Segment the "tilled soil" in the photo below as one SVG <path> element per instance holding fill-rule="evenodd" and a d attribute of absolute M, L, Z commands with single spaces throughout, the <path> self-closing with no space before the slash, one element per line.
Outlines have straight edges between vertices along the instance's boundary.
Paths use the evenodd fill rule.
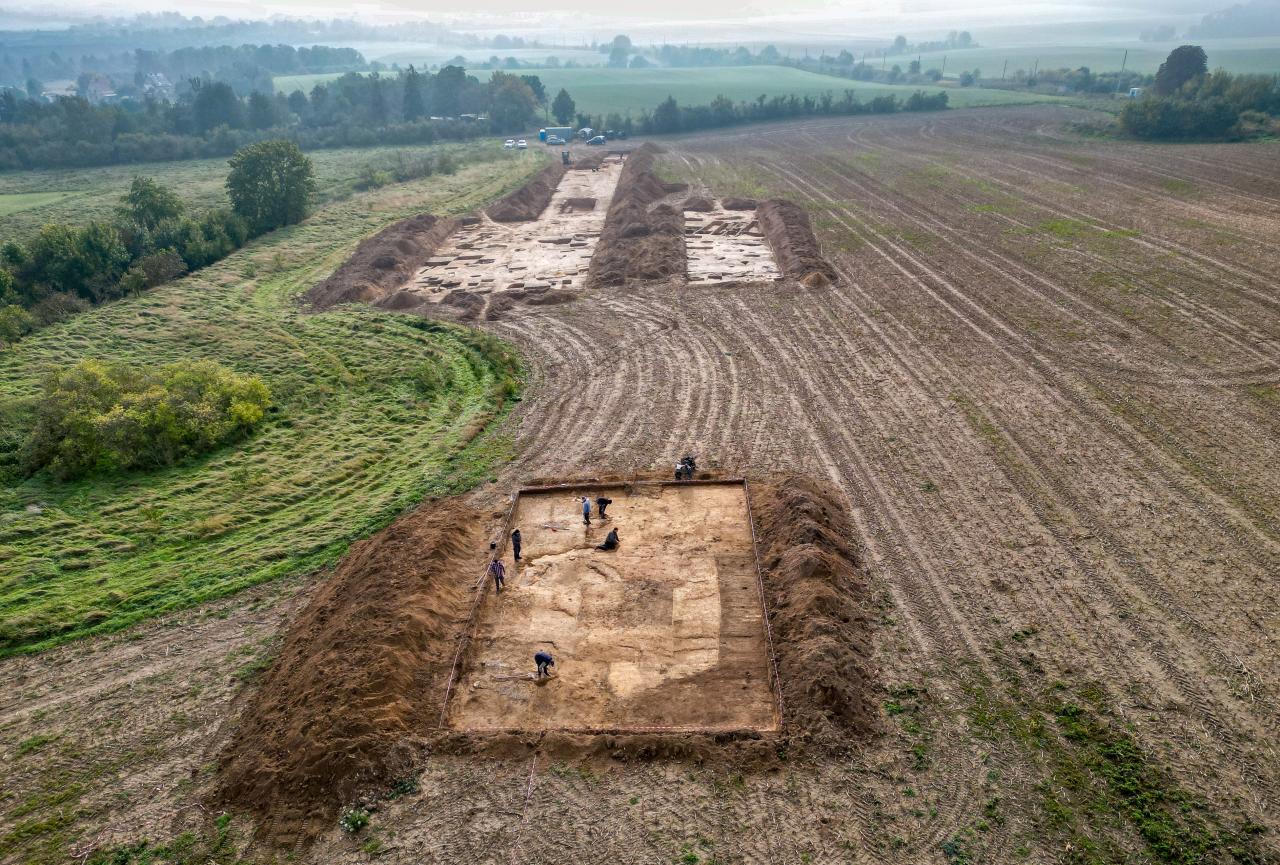
<path fill-rule="evenodd" d="M 726 472 L 791 472 L 837 491 L 864 550 L 875 628 L 868 652 L 882 679 L 875 701 L 881 735 L 845 751 L 791 749 L 784 764 L 758 769 L 713 761 L 581 760 L 524 743 L 523 755 L 432 756 L 414 793 L 382 804 L 365 836 L 351 840 L 333 829 L 306 858 L 319 862 L 367 862 L 359 846 L 372 836 L 389 849 L 384 862 L 663 862 L 690 856 L 729 862 L 1062 862 L 1081 837 L 1106 840 L 1104 862 L 1154 859 L 1122 798 L 1048 819 L 1045 803 L 1085 770 L 1092 797 L 1108 795 L 1105 780 L 1063 735 L 1063 701 L 1095 713 L 1142 748 L 1164 788 L 1186 791 L 1222 824 L 1252 821 L 1267 831 L 1249 837 L 1259 862 L 1280 856 L 1278 724 L 1280 527 L 1276 443 L 1280 438 L 1280 304 L 1274 293 L 1280 262 L 1280 144 L 1150 145 L 1071 136 L 1065 125 L 1090 115 L 1047 106 L 816 121 L 685 138 L 667 155 L 695 178 L 733 171 L 805 207 L 839 278 L 831 287 L 737 285 L 711 289 L 654 284 L 599 291 L 582 304 L 518 309 L 486 327 L 519 345 L 532 367 L 527 397 L 508 422 L 516 456 L 495 485 L 507 490 L 527 478 L 663 468 L 687 450 Z M 129 801 L 96 794 L 77 843 L 175 827 L 195 813 L 179 780 L 205 763 L 234 688 L 216 661 L 280 619 L 282 606 L 264 602 L 188 631 L 147 625 L 139 643 L 100 640 L 2 664 L 17 693 L 2 703 L 5 789 L 36 796 L 41 778 L 111 753 L 143 754 L 110 776 Z M 17 742 L 50 729 L 77 747 L 17 754 Z M 5 803 L 4 832 L 27 819 Z M 158 700 L 192 714 L 183 727 Z M 102 730 L 103 703 L 121 725 Z"/>

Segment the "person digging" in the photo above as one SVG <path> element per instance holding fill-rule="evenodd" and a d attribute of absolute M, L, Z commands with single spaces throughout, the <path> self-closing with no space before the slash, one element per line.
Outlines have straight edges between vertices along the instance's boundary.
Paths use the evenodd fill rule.
<path fill-rule="evenodd" d="M 535 654 L 534 658 L 537 670 L 536 675 L 536 680 L 540 681 L 546 678 L 551 678 L 551 674 L 549 668 L 556 664 L 551 654 L 545 651 L 540 651 Z"/>
<path fill-rule="evenodd" d="M 618 549 L 619 543 L 618 532 L 616 528 L 612 528 L 608 533 L 603 543 L 594 548 L 599 551 L 614 551 Z"/>
<path fill-rule="evenodd" d="M 596 499 L 598 515 L 601 520 L 607 519 L 606 512 L 607 507 L 612 504 L 613 500 L 602 496 Z"/>

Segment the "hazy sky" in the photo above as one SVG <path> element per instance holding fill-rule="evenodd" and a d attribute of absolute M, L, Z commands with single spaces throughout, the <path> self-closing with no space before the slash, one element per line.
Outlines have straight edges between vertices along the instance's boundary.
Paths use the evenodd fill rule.
<path fill-rule="evenodd" d="M 187 0 L 179 5 L 173 0 L 87 0 L 63 8 L 78 17 L 88 15 L 116 16 L 133 12 L 176 10 L 188 15 L 260 18 L 275 16 L 338 17 L 386 23 L 419 17 L 449 23 L 460 29 L 532 34 L 557 32 L 577 34 L 616 31 L 656 34 L 669 41 L 709 41 L 770 38 L 770 33 L 793 34 L 799 38 L 833 37 L 903 32 L 917 38 L 955 28 L 973 30 L 1014 25 L 1058 22 L 1167 20 L 1174 24 L 1230 4 L 1236 0 L 1124 0 L 1120 3 L 1067 3 L 1044 0 L 956 3 L 951 0 L 788 0 L 782 3 L 765 0 L 643 0 L 543 0 L 535 7 L 526 0 L 472 0 L 464 5 L 438 0 L 382 0 L 352 3 L 341 0 Z M 55 15 L 60 3 L 37 6 L 19 3 L 5 7 Z"/>

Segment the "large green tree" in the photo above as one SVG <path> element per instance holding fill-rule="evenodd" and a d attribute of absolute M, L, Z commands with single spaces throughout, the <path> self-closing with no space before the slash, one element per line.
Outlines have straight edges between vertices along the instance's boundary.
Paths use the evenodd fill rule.
<path fill-rule="evenodd" d="M 1174 93 L 1189 81 L 1207 74 L 1207 56 L 1202 47 L 1193 45 L 1183 45 L 1173 50 L 1159 68 L 1156 75 L 1154 87 L 1157 94 L 1167 95 Z"/>
<path fill-rule="evenodd" d="M 402 112 L 405 120 L 411 122 L 419 119 L 426 115 L 426 107 L 422 90 L 422 76 L 411 63 L 403 78 L 403 95 Z"/>
<path fill-rule="evenodd" d="M 193 88 L 192 115 L 197 132 L 204 133 L 220 126 L 239 128 L 243 126 L 243 106 L 230 85 L 223 82 L 208 82 L 195 78 L 191 83 Z"/>
<path fill-rule="evenodd" d="M 134 176 L 130 188 L 121 199 L 117 209 L 118 215 L 148 230 L 155 228 L 162 221 L 180 217 L 184 208 L 183 202 L 176 193 L 148 177 Z"/>
<path fill-rule="evenodd" d="M 625 35 L 619 35 L 615 36 L 609 48 L 609 58 L 608 65 L 612 67 L 623 68 L 627 66 L 633 48 L 631 40 Z"/>
<path fill-rule="evenodd" d="M 566 89 L 561 88 L 552 103 L 551 109 L 553 115 L 562 126 L 568 124 L 573 120 L 576 108 L 576 104 Z"/>
<path fill-rule="evenodd" d="M 235 212 L 246 220 L 255 234 L 300 221 L 305 216 L 316 187 L 312 163 L 293 142 L 282 140 L 268 140 L 247 146 L 236 152 L 229 162 L 231 169 L 225 184 Z"/>
<path fill-rule="evenodd" d="M 490 121 L 494 131 L 502 133 L 519 131 L 525 128 L 535 114 L 537 102 L 532 89 L 517 76 L 497 71 L 491 77 L 492 95 L 489 112 Z"/>

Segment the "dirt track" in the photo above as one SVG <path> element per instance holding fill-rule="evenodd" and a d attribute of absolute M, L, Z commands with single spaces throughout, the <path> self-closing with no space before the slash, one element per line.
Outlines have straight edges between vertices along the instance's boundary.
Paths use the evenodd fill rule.
<path fill-rule="evenodd" d="M 678 140 L 666 158 L 696 179 L 736 174 L 805 205 L 840 280 L 833 286 L 626 287 L 557 308 L 522 309 L 486 327 L 520 345 L 534 370 L 528 397 L 509 422 L 519 457 L 499 476 L 498 490 L 537 476 L 660 468 L 688 450 L 704 465 L 746 473 L 792 471 L 825 481 L 843 493 L 867 549 L 883 618 L 874 651 L 896 713 L 880 740 L 839 760 L 798 760 L 766 774 L 668 763 L 567 766 L 554 754 L 516 760 L 434 758 L 422 777 L 422 793 L 387 805 L 374 820 L 397 831 L 384 862 L 669 862 L 687 850 L 725 862 L 945 862 L 941 847 L 960 838 L 975 862 L 1060 861 L 1062 838 L 1043 833 L 1037 808 L 1048 759 L 984 724 L 1000 706 L 1026 706 L 1059 681 L 1071 692 L 1091 685 L 1144 749 L 1220 813 L 1268 827 L 1258 843 L 1272 857 L 1280 846 L 1280 643 L 1277 441 L 1280 437 L 1280 189 L 1278 144 L 1156 147 L 1073 138 L 1060 130 L 1070 111 L 1039 108 L 956 112 L 770 127 Z M 43 694 L 80 678 L 76 647 L 5 665 L 44 678 Z M 352 842 L 333 833 L 314 861 L 366 861 Z M 154 794 L 138 819 L 163 825 L 183 798 Z M 4 704 L 5 739 L 22 736 L 30 702 Z M 115 681 L 93 683 L 120 693 L 141 660 L 124 644 Z M 154 634 L 145 662 L 190 638 L 176 630 Z M 145 719 L 153 703 L 124 696 L 116 712 Z M 70 729 L 89 702 L 83 687 L 64 703 Z M 167 773 L 200 759 L 160 745 Z M 247 639 L 230 620 L 227 652 Z"/>

